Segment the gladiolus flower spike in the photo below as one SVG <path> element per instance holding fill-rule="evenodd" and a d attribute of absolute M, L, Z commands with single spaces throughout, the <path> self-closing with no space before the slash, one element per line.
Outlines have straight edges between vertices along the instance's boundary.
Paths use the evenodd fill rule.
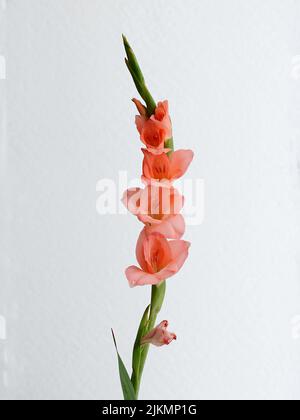
<path fill-rule="evenodd" d="M 134 214 L 143 225 L 136 247 L 136 256 L 139 266 L 132 265 L 126 269 L 125 273 L 130 287 L 145 286 L 151 286 L 151 302 L 147 307 L 140 322 L 133 350 L 132 365 L 132 376 L 129 376 L 117 349 L 120 379 L 123 391 L 124 399 L 137 399 L 139 392 L 143 371 L 149 349 L 150 344 L 159 347 L 167 345 L 177 339 L 176 334 L 168 332 L 168 321 L 164 320 L 156 326 L 156 320 L 163 304 L 166 290 L 166 280 L 170 279 L 178 273 L 187 259 L 190 243 L 181 239 L 185 232 L 185 222 L 181 213 L 184 203 L 184 197 L 172 186 L 175 181 L 184 175 L 193 159 L 193 152 L 189 150 L 174 150 L 172 126 L 169 110 L 169 104 L 167 100 L 156 103 L 150 93 L 146 85 L 145 80 L 135 55 L 124 34 L 123 39 L 126 55 L 125 62 L 144 104 L 139 99 L 132 99 L 138 111 L 135 121 L 140 139 L 143 144 L 143 161 L 141 179 L 145 185 L 144 189 L 136 188 L 125 191 L 122 201 L 129 211 Z"/>

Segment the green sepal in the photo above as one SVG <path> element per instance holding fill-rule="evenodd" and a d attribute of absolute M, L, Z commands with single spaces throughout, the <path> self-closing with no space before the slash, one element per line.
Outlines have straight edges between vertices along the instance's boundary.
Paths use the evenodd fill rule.
<path fill-rule="evenodd" d="M 145 334 L 149 333 L 155 326 L 157 316 L 161 309 L 164 299 L 166 291 L 166 283 L 164 280 L 160 285 L 156 285 L 152 286 L 152 291 L 149 318 L 145 330 Z M 138 395 L 141 379 L 144 368 L 145 363 L 149 349 L 149 344 L 145 344 L 147 345 L 141 346 L 140 361 L 139 363 L 138 380 L 135 384 L 136 395 Z"/>

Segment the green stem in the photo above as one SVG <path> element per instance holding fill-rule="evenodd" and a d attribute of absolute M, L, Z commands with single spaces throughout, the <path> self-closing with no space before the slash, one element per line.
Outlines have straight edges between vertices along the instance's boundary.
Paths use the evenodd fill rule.
<path fill-rule="evenodd" d="M 133 368 L 132 376 L 131 380 L 134 387 L 136 390 L 139 379 L 139 374 L 141 355 L 142 348 L 140 344 L 140 343 L 148 324 L 149 318 L 150 309 L 151 305 L 149 305 L 146 309 L 141 320 L 140 324 L 136 338 L 133 351 L 132 364 L 132 370 Z"/>
<path fill-rule="evenodd" d="M 148 334 L 155 326 L 156 321 L 158 314 L 160 311 L 164 300 L 166 289 L 166 282 L 164 281 L 158 286 L 152 286 L 151 298 L 150 313 L 149 318 L 144 331 L 143 330 L 143 335 Z M 142 375 L 147 357 L 149 349 L 149 345 L 141 346 L 139 343 L 139 351 L 138 366 L 133 366 L 132 382 L 137 396 L 138 397 Z"/>

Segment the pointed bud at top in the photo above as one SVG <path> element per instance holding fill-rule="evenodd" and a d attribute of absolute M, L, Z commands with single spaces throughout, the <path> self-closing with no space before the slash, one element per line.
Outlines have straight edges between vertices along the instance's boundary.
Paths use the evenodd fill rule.
<path fill-rule="evenodd" d="M 122 33 L 123 42 L 127 57 L 126 61 L 129 66 L 130 71 L 134 73 L 138 81 L 142 84 L 144 84 L 144 77 L 141 70 L 135 55 L 125 35 L 123 34 Z"/>
<path fill-rule="evenodd" d="M 154 114 L 156 108 L 156 104 L 145 83 L 145 80 L 142 72 L 136 57 L 125 35 L 122 35 L 123 39 L 123 42 L 126 54 L 125 62 L 128 69 L 132 77 L 136 87 L 139 93 L 145 102 L 147 107 L 147 113 L 148 117 Z"/>
<path fill-rule="evenodd" d="M 169 345 L 172 341 L 177 339 L 177 335 L 166 330 L 169 324 L 168 321 L 164 320 L 157 326 L 146 335 L 142 338 L 141 343 L 142 345 L 147 344 L 152 344 L 158 347 L 165 345 Z"/>

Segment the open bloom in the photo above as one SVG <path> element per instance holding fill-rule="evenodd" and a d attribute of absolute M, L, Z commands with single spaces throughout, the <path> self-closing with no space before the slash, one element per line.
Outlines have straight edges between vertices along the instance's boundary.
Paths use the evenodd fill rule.
<path fill-rule="evenodd" d="M 172 127 L 171 120 L 169 115 L 168 106 L 168 101 L 159 102 L 156 108 L 154 115 L 148 118 L 146 109 L 139 100 L 133 98 L 133 101 L 136 105 L 140 115 L 136 116 L 136 125 L 138 130 L 140 134 L 141 141 L 150 149 L 154 150 L 164 150 L 164 142 L 172 137 Z"/>
<path fill-rule="evenodd" d="M 151 331 L 141 339 L 141 343 L 142 345 L 147 344 L 152 344 L 158 347 L 165 345 L 169 345 L 172 341 L 177 339 L 177 335 L 166 330 L 169 324 L 167 320 L 163 321 Z"/>
<path fill-rule="evenodd" d="M 184 199 L 182 195 L 173 187 L 169 188 L 163 185 L 147 185 L 144 189 L 136 188 L 130 189 L 125 192 L 122 200 L 124 205 L 127 207 L 130 212 L 137 216 L 139 220 L 145 224 L 149 233 L 158 232 L 162 234 L 169 239 L 180 239 L 183 235 L 185 231 L 185 224 L 183 216 L 179 214 L 183 207 Z"/>
<path fill-rule="evenodd" d="M 131 266 L 126 269 L 126 276 L 131 287 L 147 285 L 156 285 L 176 274 L 182 267 L 188 255 L 188 250 L 191 243 L 181 240 L 168 241 L 164 236 L 159 233 L 149 233 L 144 229 L 141 233 L 137 243 L 136 252 L 137 260 L 141 268 L 135 266 Z"/>
<path fill-rule="evenodd" d="M 175 180 L 183 176 L 187 170 L 190 164 L 193 159 L 194 153 L 190 150 L 181 150 L 175 151 L 169 158 L 166 153 L 156 154 L 152 153 L 146 149 L 142 149 L 144 154 L 143 167 L 143 174 L 142 178 L 145 183 L 154 182 L 151 180 L 164 181 L 168 181 L 171 183 Z"/>

